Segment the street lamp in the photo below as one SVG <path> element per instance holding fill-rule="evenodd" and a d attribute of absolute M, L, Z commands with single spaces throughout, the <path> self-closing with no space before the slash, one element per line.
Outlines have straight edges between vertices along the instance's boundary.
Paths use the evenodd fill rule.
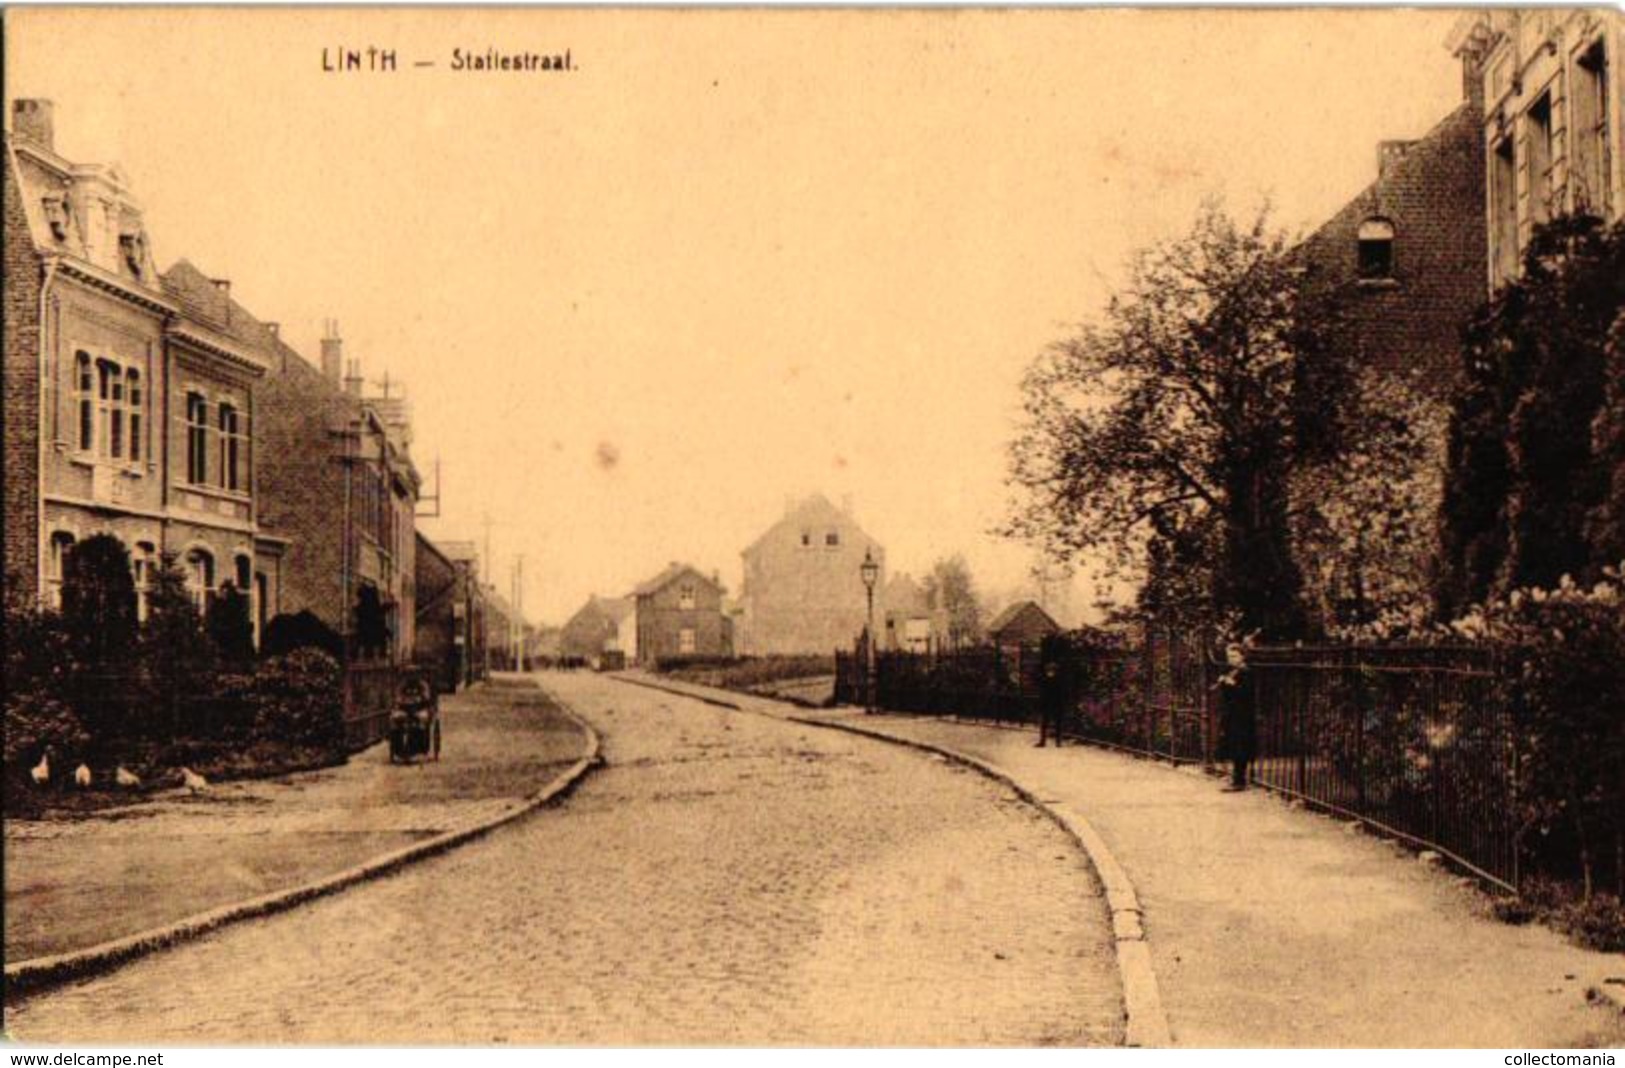
<path fill-rule="evenodd" d="M 876 710 L 876 677 L 875 646 L 874 591 L 879 576 L 880 566 L 873 558 L 871 549 L 866 549 L 865 558 L 859 569 L 861 578 L 866 589 L 868 609 L 866 662 L 866 713 L 873 714 Z"/>

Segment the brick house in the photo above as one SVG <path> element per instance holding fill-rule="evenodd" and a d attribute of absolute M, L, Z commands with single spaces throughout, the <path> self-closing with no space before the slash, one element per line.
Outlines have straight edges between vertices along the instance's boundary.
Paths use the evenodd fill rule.
<path fill-rule="evenodd" d="M 333 335 L 323 340 L 323 369 L 319 371 L 281 338 L 277 323 L 259 321 L 222 286 L 184 259 L 164 273 L 165 292 L 194 314 L 212 320 L 257 352 L 266 371 L 257 386 L 257 408 L 248 426 L 255 455 L 260 458 L 255 482 L 263 538 L 275 551 L 277 594 L 262 601 L 261 620 L 307 609 L 351 643 L 353 657 L 405 664 L 412 655 L 415 625 L 415 513 L 420 479 L 405 446 L 403 429 L 389 425 L 363 392 L 358 363 L 351 361 L 349 377 L 339 380 L 342 343 Z M 381 616 L 382 634 L 365 634 L 361 619 L 374 611 Z"/>
<path fill-rule="evenodd" d="M 450 692 L 463 688 L 482 677 L 485 652 L 484 617 L 481 593 L 472 555 L 459 555 L 456 548 L 467 543 L 448 543 L 444 548 L 417 531 L 414 555 L 415 628 L 412 652 L 413 663 L 433 670 L 441 689 Z"/>
<path fill-rule="evenodd" d="M 179 299 L 156 268 L 140 205 L 117 166 L 72 163 L 55 153 L 53 112 L 49 101 L 19 99 L 5 147 L 5 566 L 8 581 L 27 597 L 49 604 L 59 599 L 64 557 L 74 543 L 94 534 L 111 534 L 131 552 L 140 615 L 145 613 L 145 591 L 161 555 L 175 553 L 202 608 L 227 581 L 250 595 L 256 622 L 278 595 L 280 543 L 260 527 L 257 456 L 250 436 L 266 365 L 249 336 L 195 301 Z M 218 296 L 229 283 L 202 278 L 201 286 Z"/>
<path fill-rule="evenodd" d="M 1559 214 L 1588 212 L 1613 222 L 1625 212 L 1625 80 L 1619 61 L 1625 46 L 1625 16 L 1602 8 L 1502 9 L 1464 13 L 1447 42 L 1468 71 L 1483 105 L 1480 128 L 1487 216 L 1487 263 L 1481 275 L 1492 289 L 1520 273 L 1522 254 L 1536 226 Z"/>
<path fill-rule="evenodd" d="M 415 644 L 415 512 L 421 481 L 401 435 L 363 395 L 359 366 L 354 360 L 341 380 L 342 343 L 332 329 L 322 343 L 322 369 L 316 369 L 267 325 L 263 327 L 270 355 L 260 414 L 254 425 L 254 443 L 264 459 L 260 481 L 263 527 L 284 540 L 282 611 L 309 610 L 352 643 L 352 653 L 361 658 L 408 662 Z M 376 609 L 382 611 L 383 635 L 368 635 L 362 620 Z M 177 282 L 195 286 L 196 279 L 182 263 L 170 272 Z"/>
<path fill-rule="evenodd" d="M 524 624 L 518 610 L 492 585 L 486 582 L 481 589 L 486 631 L 486 657 L 491 669 L 503 671 L 523 670 L 518 664 L 518 657 L 523 647 Z"/>
<path fill-rule="evenodd" d="M 1360 474 L 1301 471 L 1294 475 L 1294 497 L 1315 507 L 1297 510 L 1307 519 L 1295 535 L 1308 605 L 1321 626 L 1335 626 L 1418 596 L 1428 583 L 1436 551 L 1436 515 L 1445 472 L 1449 408 L 1461 381 L 1461 331 L 1484 302 L 1485 244 L 1483 109 L 1476 58 L 1462 56 L 1462 101 L 1420 139 L 1379 143 L 1375 179 L 1295 250 L 1312 291 L 1331 300 L 1336 310 L 1325 325 L 1335 357 L 1359 370 L 1367 404 L 1405 418 L 1420 447 L 1410 462 Z"/>
<path fill-rule="evenodd" d="M 850 648 L 867 623 L 867 595 L 858 569 L 869 551 L 880 567 L 880 587 L 885 583 L 885 549 L 867 535 L 847 510 L 836 508 L 825 496 L 816 494 L 788 508 L 785 515 L 743 551 L 744 578 L 741 590 L 740 633 L 736 634 L 739 652 L 744 655 L 827 654 L 836 648 Z"/>
<path fill-rule="evenodd" d="M 716 577 L 708 577 L 692 566 L 674 562 L 658 575 L 641 584 L 634 590 L 636 639 L 635 659 L 649 665 L 669 658 L 730 656 L 732 652 L 727 636 L 728 625 L 723 612 L 723 589 Z"/>
<path fill-rule="evenodd" d="M 1338 343 L 1351 348 L 1358 365 L 1401 377 L 1426 397 L 1448 399 L 1458 378 L 1460 330 L 1482 303 L 1485 248 L 1482 107 L 1470 66 L 1464 73 L 1464 100 L 1419 140 L 1382 142 L 1377 147 L 1377 178 L 1303 242 L 1298 251 L 1308 267 L 1313 285 L 1336 293 L 1340 318 Z"/>

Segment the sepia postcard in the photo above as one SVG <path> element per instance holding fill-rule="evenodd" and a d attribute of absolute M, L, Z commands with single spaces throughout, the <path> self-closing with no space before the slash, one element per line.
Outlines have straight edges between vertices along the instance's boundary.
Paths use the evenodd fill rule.
<path fill-rule="evenodd" d="M 1610 1064 L 1625 1035 L 1625 17 L 1615 8 L 1066 8 L 62 7 L 4 11 L 4 1037 L 31 1046 L 1571 1048 L 1575 1064 Z"/>

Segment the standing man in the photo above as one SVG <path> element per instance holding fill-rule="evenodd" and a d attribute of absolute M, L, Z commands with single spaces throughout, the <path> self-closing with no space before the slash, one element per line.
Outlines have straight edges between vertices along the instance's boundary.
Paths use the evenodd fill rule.
<path fill-rule="evenodd" d="M 1044 747 L 1051 739 L 1058 748 L 1062 743 L 1061 727 L 1072 695 L 1070 680 L 1072 662 L 1067 643 L 1063 635 L 1053 634 L 1044 637 L 1040 648 L 1040 737 L 1036 747 Z"/>

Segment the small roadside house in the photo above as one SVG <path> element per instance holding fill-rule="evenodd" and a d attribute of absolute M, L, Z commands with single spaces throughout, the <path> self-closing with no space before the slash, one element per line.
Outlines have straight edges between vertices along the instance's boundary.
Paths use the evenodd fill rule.
<path fill-rule="evenodd" d="M 1062 627 L 1039 605 L 1029 599 L 1012 604 L 999 613 L 988 627 L 989 642 L 1000 648 L 1018 647 L 1037 645 L 1044 637 L 1061 632 Z"/>
<path fill-rule="evenodd" d="M 665 659 L 695 657 L 719 657 L 732 655 L 727 637 L 727 621 L 722 609 L 723 591 L 720 582 L 689 565 L 673 562 L 664 571 L 637 587 L 633 596 L 636 603 L 636 657 L 640 663 L 653 664 Z"/>

